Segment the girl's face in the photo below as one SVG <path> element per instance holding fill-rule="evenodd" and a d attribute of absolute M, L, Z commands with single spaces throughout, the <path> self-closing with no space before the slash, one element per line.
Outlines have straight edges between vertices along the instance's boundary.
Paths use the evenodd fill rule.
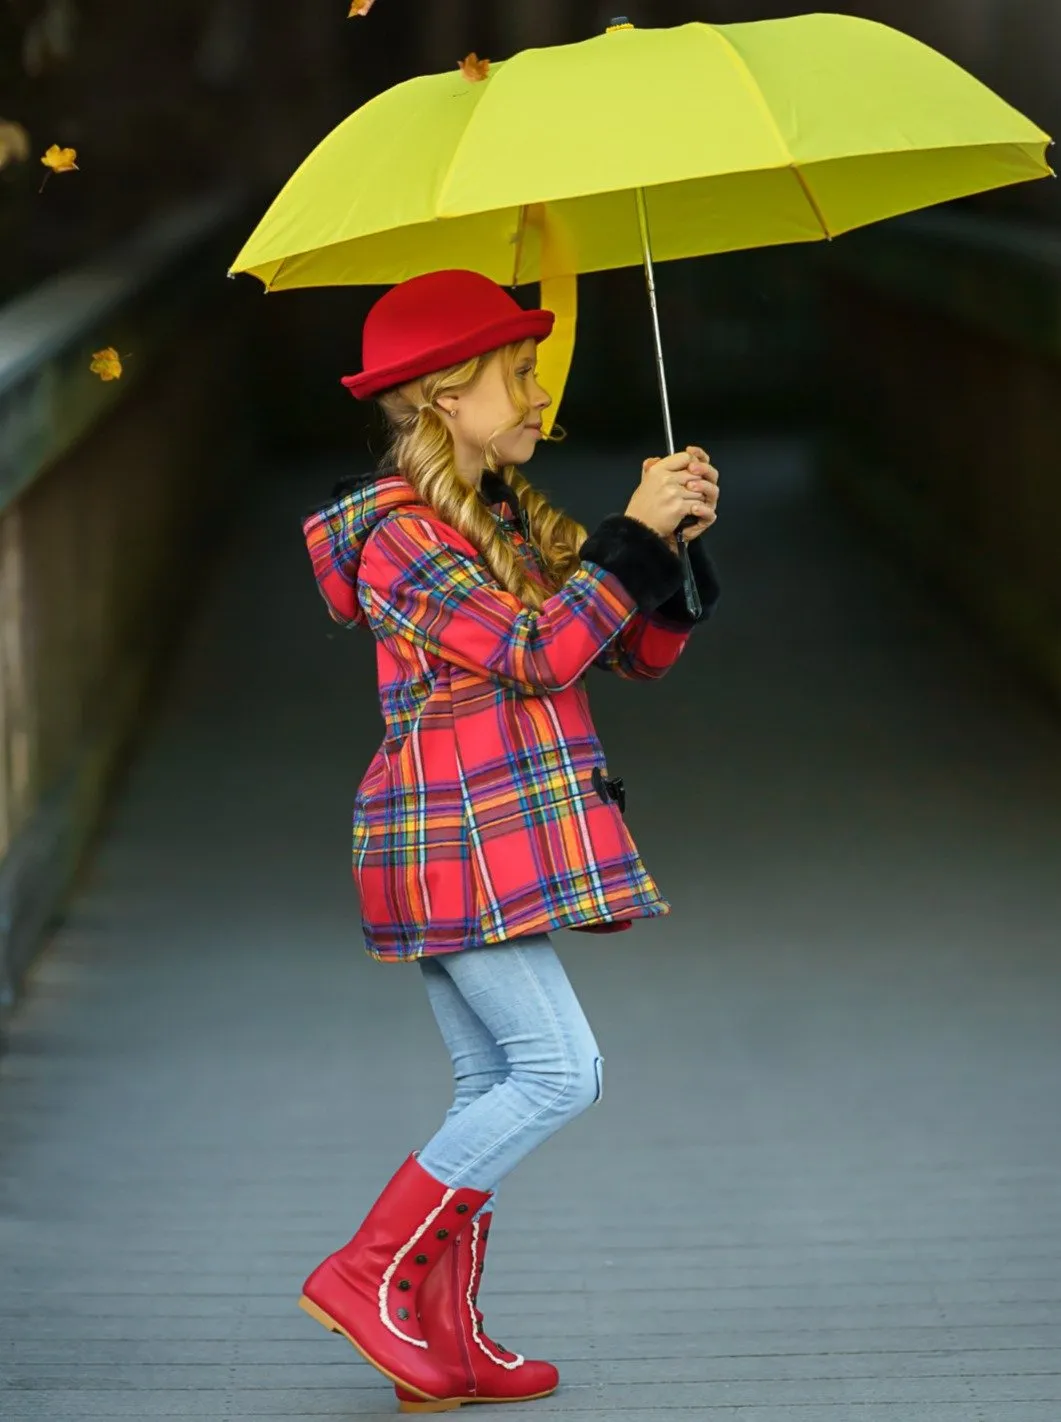
<path fill-rule="evenodd" d="M 484 451 L 491 443 L 502 464 L 521 465 L 531 458 L 542 435 L 541 423 L 542 413 L 551 403 L 551 398 L 536 381 L 535 374 L 537 342 L 530 338 L 518 348 L 511 370 L 511 391 L 507 371 L 509 355 L 503 351 L 493 355 L 475 384 L 459 394 L 439 396 L 437 404 L 443 411 L 454 438 L 457 469 L 463 477 L 477 483 L 484 464 Z"/>

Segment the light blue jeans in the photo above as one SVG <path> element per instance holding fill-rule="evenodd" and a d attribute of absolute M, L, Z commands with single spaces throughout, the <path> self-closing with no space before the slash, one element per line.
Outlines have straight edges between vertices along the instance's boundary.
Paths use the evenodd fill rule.
<path fill-rule="evenodd" d="M 490 946 L 419 960 L 430 1002 L 453 1063 L 456 1097 L 439 1130 L 418 1155 L 421 1166 L 445 1185 L 495 1191 L 499 1182 L 540 1143 L 601 1098 L 603 1058 L 579 1002 L 547 934 L 542 933 Z"/>

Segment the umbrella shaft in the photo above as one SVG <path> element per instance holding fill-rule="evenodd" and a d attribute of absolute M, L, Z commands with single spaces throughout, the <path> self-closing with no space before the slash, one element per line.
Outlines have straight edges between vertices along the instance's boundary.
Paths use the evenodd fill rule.
<path fill-rule="evenodd" d="M 637 188 L 636 195 L 646 281 L 653 326 L 658 380 L 664 421 L 667 450 L 668 454 L 676 452 L 663 353 L 651 243 L 644 189 Z M 681 521 L 676 531 L 682 568 L 682 577 L 687 609 L 693 618 L 698 619 L 703 611 L 686 543 L 681 530 L 697 521 L 693 516 L 688 516 Z"/>
<path fill-rule="evenodd" d="M 636 197 L 646 282 L 654 333 L 657 374 L 664 419 L 667 453 L 675 453 L 675 447 L 663 353 L 651 243 L 644 189 L 639 187 L 636 191 Z"/>

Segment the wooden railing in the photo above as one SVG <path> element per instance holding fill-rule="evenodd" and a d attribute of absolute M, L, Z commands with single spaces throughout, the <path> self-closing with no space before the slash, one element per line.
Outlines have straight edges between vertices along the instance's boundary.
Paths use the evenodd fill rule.
<path fill-rule="evenodd" d="M 61 275 L 0 311 L 0 1029 L 43 933 L 60 911 L 155 677 L 194 598 L 195 574 L 222 524 L 230 490 L 248 458 L 250 424 L 242 298 L 223 276 L 246 216 L 241 198 L 226 193 L 174 213 L 85 268 Z M 124 377 L 105 383 L 89 370 L 92 353 L 108 345 L 124 356 Z"/>

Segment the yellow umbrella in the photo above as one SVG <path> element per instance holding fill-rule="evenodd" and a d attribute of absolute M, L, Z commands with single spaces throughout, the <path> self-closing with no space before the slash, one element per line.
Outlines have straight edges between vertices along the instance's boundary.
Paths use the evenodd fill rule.
<path fill-rule="evenodd" d="M 1047 134 L 948 59 L 908 36 L 875 22 L 830 13 L 781 20 L 718 26 L 699 23 L 641 30 L 621 20 L 586 42 L 521 52 L 473 83 L 455 72 L 414 78 L 373 98 L 338 126 L 304 161 L 269 208 L 230 269 L 256 275 L 271 290 L 341 284 L 390 284 L 427 271 L 456 267 L 474 269 L 506 285 L 542 281 L 542 302 L 558 312 L 557 332 L 542 348 L 542 375 L 558 407 L 575 337 L 575 274 L 646 263 L 668 444 L 673 449 L 651 262 L 783 243 L 820 240 L 915 208 L 1047 175 Z"/>

